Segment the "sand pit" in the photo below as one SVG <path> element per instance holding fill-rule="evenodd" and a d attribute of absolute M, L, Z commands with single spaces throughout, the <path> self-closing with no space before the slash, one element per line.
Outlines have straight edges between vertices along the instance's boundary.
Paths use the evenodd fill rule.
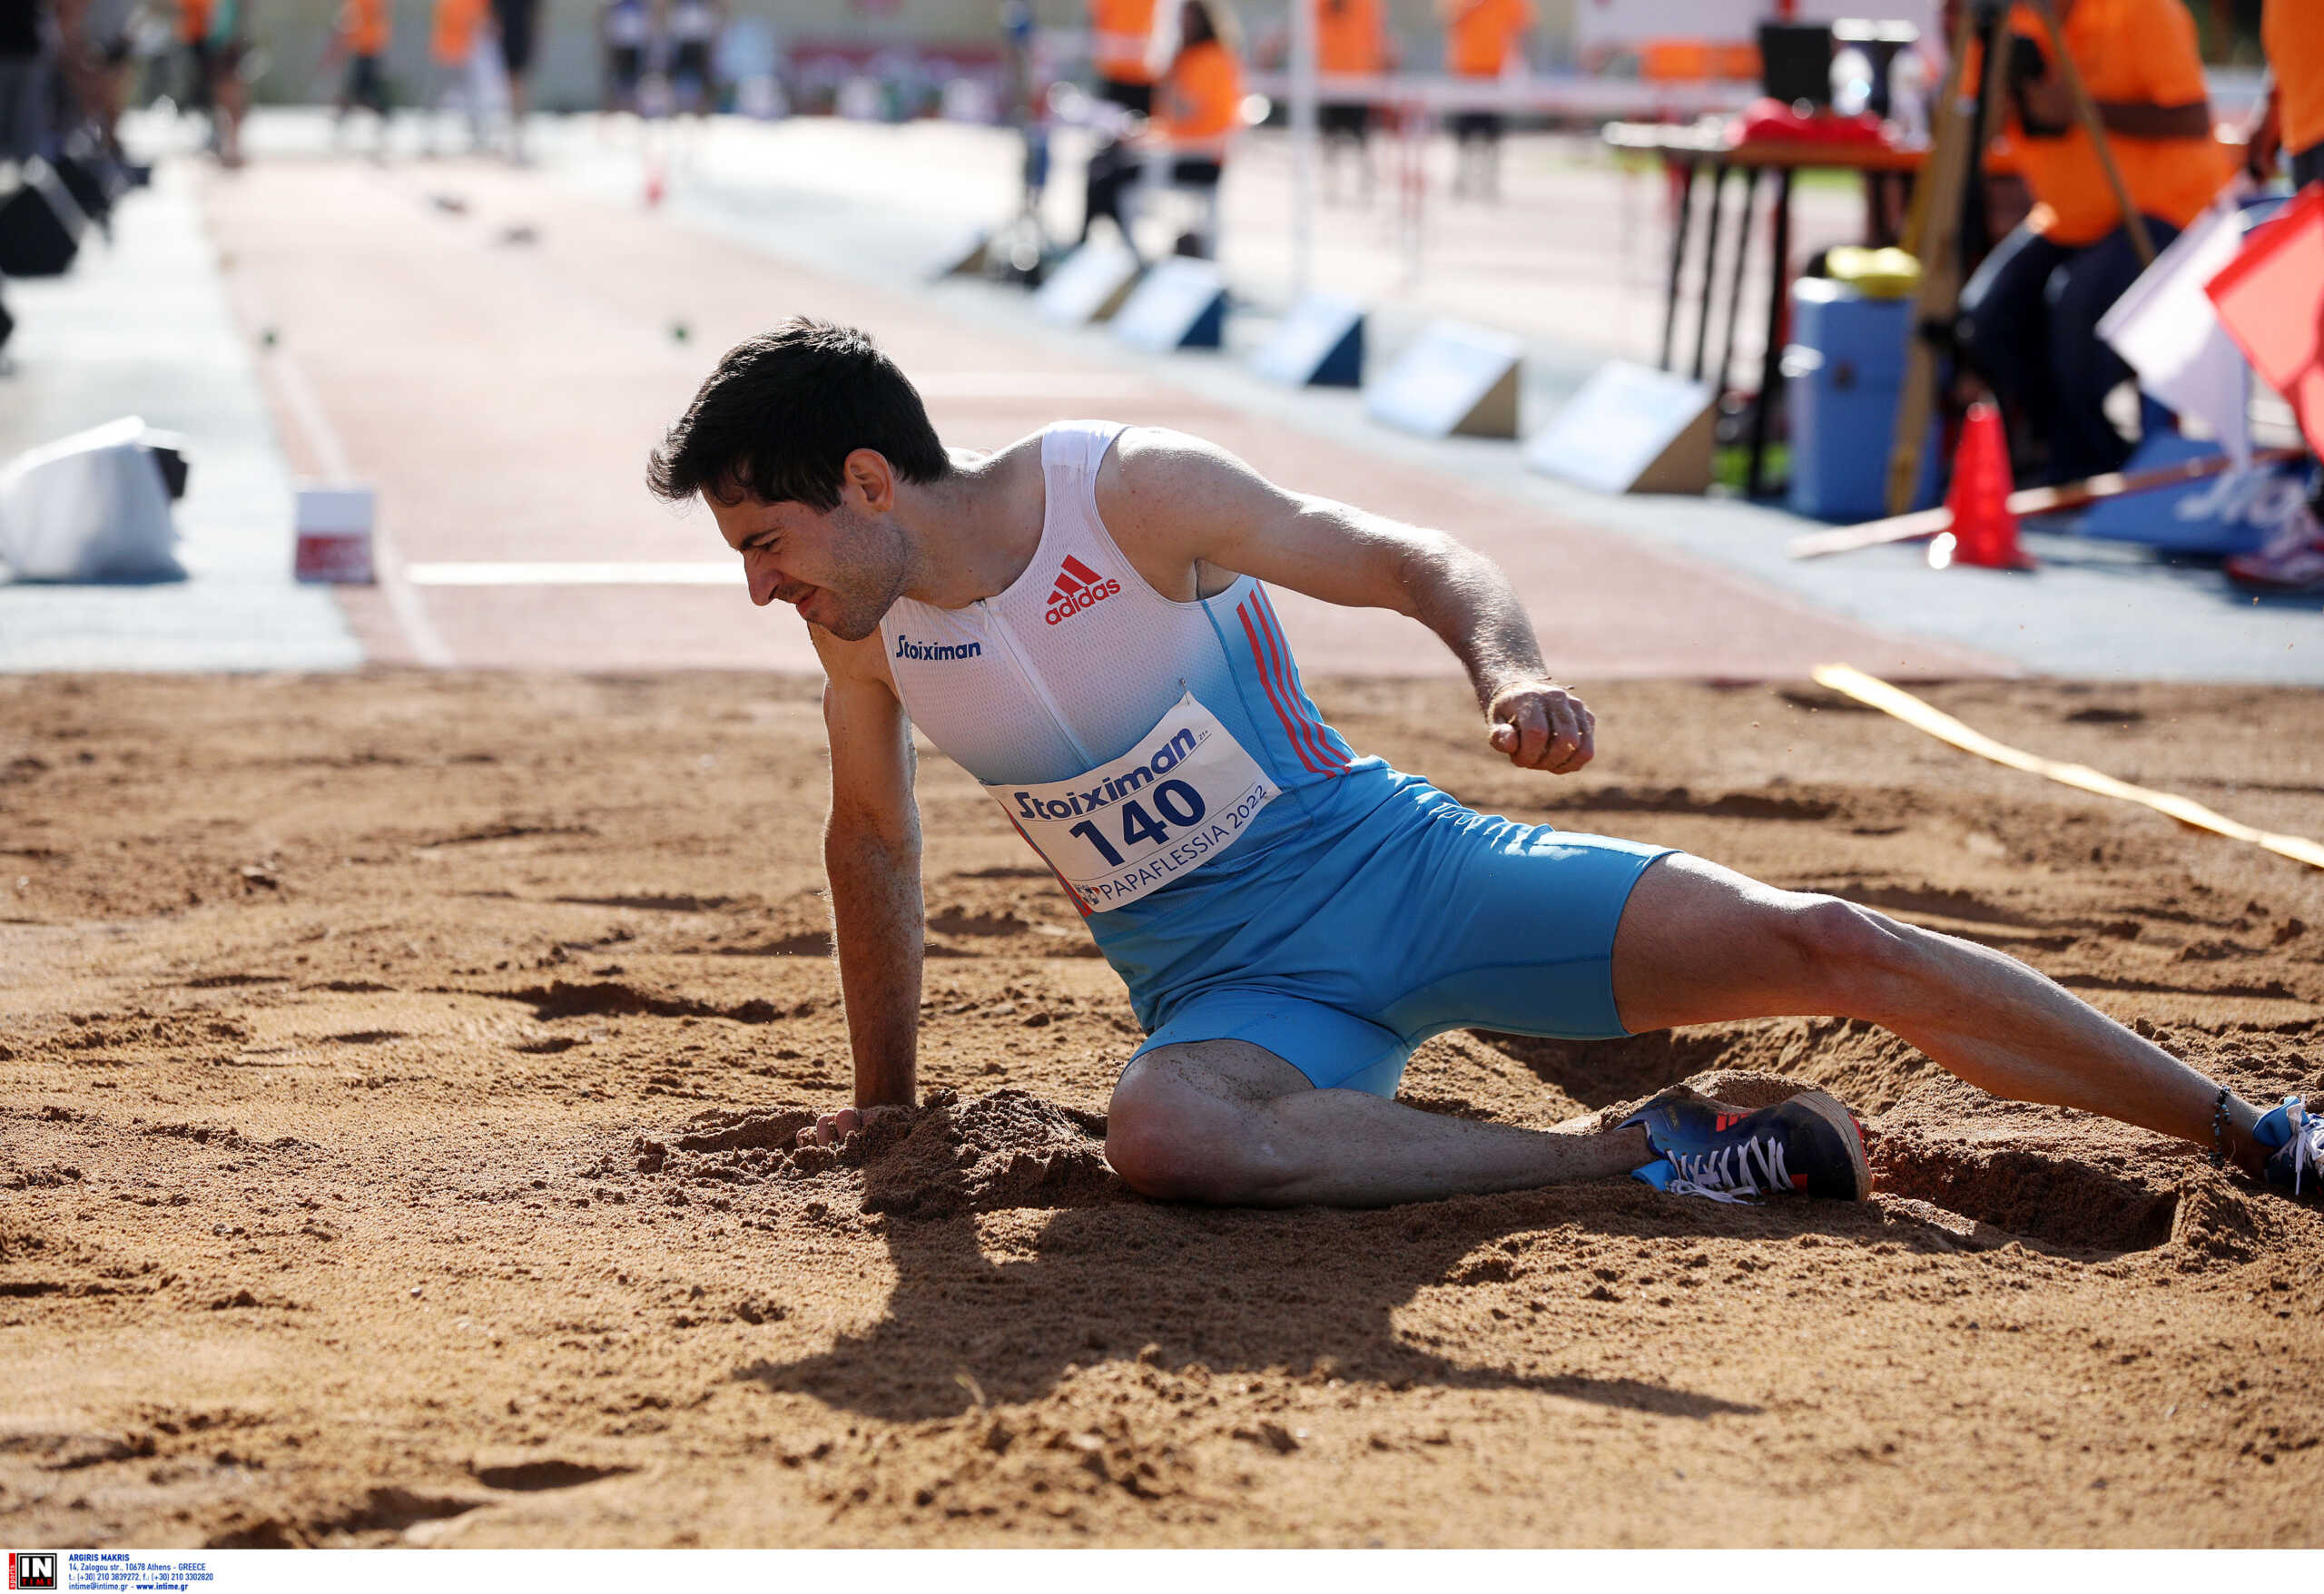
<path fill-rule="evenodd" d="M 813 683 L 777 678 L 386 675 L 321 680 L 0 680 L 0 1538 L 44 1544 L 2313 1544 L 2324 1536 L 2324 1212 L 2297 1208 L 2148 1134 L 1983 1097 L 1863 1025 L 1778 1019 L 1587 1046 L 1469 1033 L 1432 1042 L 1406 1078 L 1409 1101 L 1533 1126 L 1606 1113 L 1681 1079 L 1745 1106 L 1800 1082 L 1837 1093 L 1866 1120 L 1879 1192 L 1869 1204 L 1718 1207 L 1618 1183 L 1363 1213 L 1209 1211 L 1143 1201 L 1105 1167 L 1100 1114 L 1136 1026 L 1066 901 L 959 770 L 923 761 L 930 933 L 921 1117 L 845 1154 L 791 1148 L 797 1127 L 844 1101 L 849 1073 L 816 859 L 823 778 Z M 1521 775 L 1480 751 L 1457 686 L 1327 682 L 1318 694 L 1352 738 L 1487 808 L 1668 842 L 2006 949 L 2261 1097 L 2324 1089 L 2324 873 L 1955 754 L 1813 687 L 1629 685 L 1593 691 L 1605 752 L 1577 781 Z M 2254 690 L 1977 684 L 1930 689 L 1932 701 L 2001 738 L 2189 794 L 2267 829 L 2324 834 L 2324 698 Z"/>

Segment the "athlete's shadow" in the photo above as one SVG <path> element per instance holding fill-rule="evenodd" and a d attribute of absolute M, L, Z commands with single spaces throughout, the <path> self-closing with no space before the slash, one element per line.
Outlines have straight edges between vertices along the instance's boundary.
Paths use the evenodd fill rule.
<path fill-rule="evenodd" d="M 899 1278 L 880 1323 L 796 1363 L 754 1363 L 738 1376 L 886 1420 L 914 1421 L 957 1414 L 977 1399 L 1012 1403 L 1043 1397 L 1071 1367 L 1138 1360 L 1175 1373 L 1200 1364 L 1214 1374 L 1274 1369 L 1407 1387 L 1514 1388 L 1686 1418 L 1758 1410 L 1665 1383 L 1645 1364 L 1631 1377 L 1590 1376 L 1570 1371 L 1570 1315 L 1556 1333 L 1531 1327 L 1528 1299 L 1586 1295 L 1595 1282 L 1539 1232 L 1573 1222 L 1598 1233 L 1686 1237 L 1735 1225 L 1785 1234 L 1879 1227 L 1878 1215 L 1797 1209 L 1779 1214 L 1724 1209 L 1708 1225 L 1648 1191 L 1601 1186 L 1427 1204 L 1373 1212 L 1212 1210 L 1125 1199 L 1049 1214 L 1020 1256 L 1006 1254 L 1019 1224 L 994 1224 L 980 1245 L 977 1219 L 891 1220 L 885 1235 Z M 1433 1286 L 1448 1286 L 1401 1329 L 1397 1312 Z M 1480 1290 L 1467 1305 L 1462 1287 L 1516 1280 L 1517 1290 Z"/>

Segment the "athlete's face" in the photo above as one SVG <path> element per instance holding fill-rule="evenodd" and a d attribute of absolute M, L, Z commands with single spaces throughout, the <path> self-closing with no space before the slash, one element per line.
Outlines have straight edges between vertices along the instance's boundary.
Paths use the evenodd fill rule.
<path fill-rule="evenodd" d="M 733 506 L 705 496 L 723 536 L 743 556 L 752 602 L 762 606 L 777 602 L 792 605 L 802 618 L 846 641 L 857 641 L 872 635 L 903 588 L 905 566 L 902 536 L 889 517 L 868 509 L 862 490 L 851 480 L 835 508 L 824 513 L 795 501 L 769 502 L 747 497 Z"/>

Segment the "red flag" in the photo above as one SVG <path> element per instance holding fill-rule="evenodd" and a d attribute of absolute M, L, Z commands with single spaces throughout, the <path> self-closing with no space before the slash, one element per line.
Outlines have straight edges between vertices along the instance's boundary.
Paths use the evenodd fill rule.
<path fill-rule="evenodd" d="M 2311 449 L 2324 454 L 2324 182 L 2307 187 L 2274 219 L 2251 231 L 2240 252 L 2205 287 L 2221 322 L 2261 378 L 2290 401 Z"/>

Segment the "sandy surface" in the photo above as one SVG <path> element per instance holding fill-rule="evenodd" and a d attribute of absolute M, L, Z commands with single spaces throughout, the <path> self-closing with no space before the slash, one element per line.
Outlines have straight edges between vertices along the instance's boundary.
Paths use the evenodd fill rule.
<path fill-rule="evenodd" d="M 2324 1534 L 2324 1220 L 2145 1134 L 1979 1097 L 1879 1034 L 1837 1022 L 1764 1021 L 1588 1047 L 1462 1034 L 1432 1043 L 1407 1076 L 1407 1099 L 1433 1109 L 1547 1126 L 1694 1076 L 1746 1102 L 1775 1074 L 1834 1089 L 1867 1119 L 1880 1191 L 1871 1204 L 1723 1208 L 1624 1182 L 1360 1214 L 1214 1212 L 1140 1201 L 1110 1177 L 1092 1135 L 1134 1026 L 1057 891 L 955 767 L 923 764 L 931 937 L 923 1072 L 937 1102 L 907 1139 L 847 1163 L 780 1150 L 808 1111 L 841 1103 L 848 1072 L 816 864 L 822 747 L 811 683 L 769 676 L 474 676 L 388 674 L 335 680 L 0 680 L 0 1537 L 18 1543 L 887 1544 L 2316 1543 Z M 1618 684 L 1593 692 L 1607 750 L 1584 779 L 1520 776 L 1479 753 L 1456 685 L 1324 683 L 1319 694 L 1354 740 L 1487 807 L 1686 846 L 1788 885 L 1825 888 L 2019 953 L 2261 1097 L 2323 1087 L 2324 874 L 1968 759 L 1812 689 Z M 2324 833 L 2324 699 L 2311 694 L 1980 683 L 1931 694 L 1994 734 L 2190 793 L 2271 829 Z"/>

